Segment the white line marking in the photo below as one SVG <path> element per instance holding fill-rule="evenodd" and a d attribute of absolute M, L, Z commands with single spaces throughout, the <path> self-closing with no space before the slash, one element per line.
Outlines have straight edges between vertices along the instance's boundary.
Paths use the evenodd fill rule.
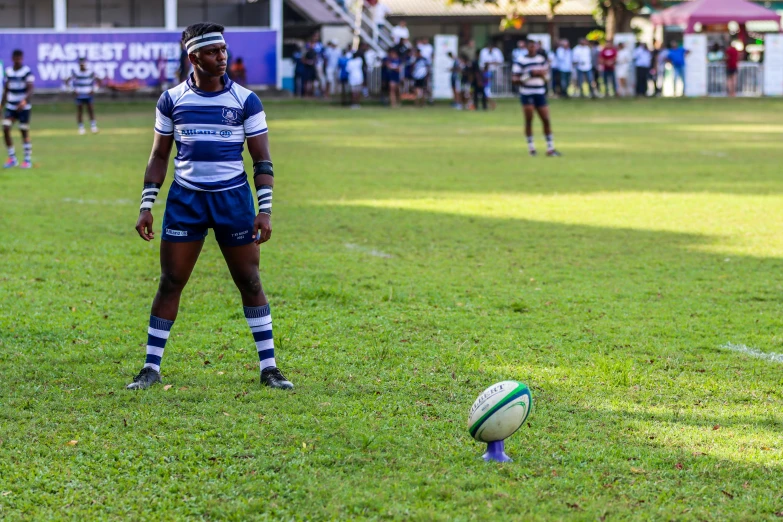
<path fill-rule="evenodd" d="M 757 358 L 774 362 L 783 363 L 783 354 L 766 352 L 741 344 L 725 343 L 721 348 L 733 351 Z"/>
<path fill-rule="evenodd" d="M 350 250 L 354 250 L 362 252 L 375 257 L 386 258 L 391 258 L 395 257 L 390 254 L 384 252 L 354 244 L 350 243 L 346 243 L 344 246 Z"/>

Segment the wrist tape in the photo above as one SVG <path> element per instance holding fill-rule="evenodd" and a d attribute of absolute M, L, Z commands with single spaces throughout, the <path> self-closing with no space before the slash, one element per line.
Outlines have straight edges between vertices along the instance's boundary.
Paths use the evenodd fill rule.
<path fill-rule="evenodd" d="M 161 184 L 155 183 L 144 183 L 144 186 L 142 192 L 140 208 L 140 212 L 150 211 L 157 198 L 158 194 L 160 190 Z"/>
<path fill-rule="evenodd" d="M 257 188 L 258 208 L 258 212 L 266 214 L 271 215 L 272 211 L 272 197 L 273 187 L 269 185 L 262 185 Z"/>
<path fill-rule="evenodd" d="M 273 168 L 273 163 L 267 160 L 263 160 L 253 164 L 253 168 L 254 172 L 254 177 L 262 174 L 269 175 L 274 177 Z"/>

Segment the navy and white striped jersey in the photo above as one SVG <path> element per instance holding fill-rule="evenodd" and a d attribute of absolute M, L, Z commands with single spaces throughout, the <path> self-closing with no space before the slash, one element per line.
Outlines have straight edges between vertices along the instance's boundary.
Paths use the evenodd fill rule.
<path fill-rule="evenodd" d="M 544 95 L 547 91 L 547 83 L 544 77 L 530 75 L 531 71 L 535 69 L 543 69 L 547 67 L 548 63 L 546 58 L 538 53 L 533 56 L 528 56 L 518 57 L 517 61 L 512 64 L 512 74 L 516 76 L 520 76 L 521 83 L 519 92 L 523 95 L 535 95 L 539 94 Z"/>
<path fill-rule="evenodd" d="M 19 102 L 26 98 L 27 85 L 34 82 L 34 77 L 31 70 L 28 66 L 24 65 L 16 71 L 12 66 L 7 67 L 5 71 L 5 87 L 7 91 L 6 109 L 12 110 L 16 110 Z M 26 110 L 31 108 L 31 101 L 27 100 Z"/>
<path fill-rule="evenodd" d="M 72 78 L 72 85 L 77 98 L 89 98 L 94 92 L 94 86 L 96 78 L 94 72 L 90 71 L 84 71 L 78 70 L 73 73 Z"/>
<path fill-rule="evenodd" d="M 260 99 L 255 93 L 235 83 L 225 76 L 225 88 L 218 92 L 206 92 L 199 90 L 190 78 L 185 82 L 163 93 L 157 103 L 155 131 L 162 135 L 173 135 L 177 148 L 175 160 L 175 181 L 182 186 L 192 190 L 216 192 L 239 187 L 246 182 L 242 153 L 245 139 L 268 132 L 266 118 Z"/>
<path fill-rule="evenodd" d="M 412 67 L 412 76 L 414 79 L 421 80 L 425 79 L 429 73 L 429 69 L 430 65 L 428 60 L 423 57 L 414 60 Z"/>

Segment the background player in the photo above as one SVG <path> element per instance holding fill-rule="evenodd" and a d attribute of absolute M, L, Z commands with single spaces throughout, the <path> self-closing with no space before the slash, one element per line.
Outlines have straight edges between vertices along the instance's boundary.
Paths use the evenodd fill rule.
<path fill-rule="evenodd" d="M 5 69 L 4 91 L 0 103 L 4 108 L 4 116 L 2 121 L 4 137 L 8 152 L 8 159 L 3 168 L 8 168 L 18 166 L 22 168 L 32 168 L 31 158 L 32 146 L 29 134 L 29 126 L 31 114 L 31 105 L 30 101 L 33 93 L 34 77 L 30 68 L 23 64 L 23 52 L 15 49 L 12 54 L 12 65 Z M 11 135 L 11 128 L 14 121 L 18 121 L 24 148 L 24 161 L 19 166 Z"/>
<path fill-rule="evenodd" d="M 538 43 L 530 39 L 526 40 L 527 56 L 517 55 L 517 59 L 512 66 L 512 79 L 514 84 L 519 86 L 521 101 L 525 118 L 525 131 L 530 155 L 535 157 L 536 153 L 533 135 L 533 125 L 534 113 L 537 112 L 543 123 L 547 146 L 547 156 L 560 156 L 559 152 L 554 148 L 554 141 L 551 127 L 548 103 L 546 97 L 549 66 L 546 58 L 538 52 Z"/>
<path fill-rule="evenodd" d="M 213 230 L 234 281 L 240 292 L 247 321 L 255 341 L 261 368 L 260 383 L 274 388 L 289 389 L 294 387 L 276 367 L 270 308 L 259 278 L 259 244 L 270 240 L 272 196 L 274 181 L 265 114 L 260 101 L 254 93 L 231 81 L 227 75 L 227 49 L 221 25 L 202 23 L 189 26 L 181 35 L 194 71 L 187 81 L 163 93 L 157 105 L 154 141 L 151 156 L 145 173 L 141 207 L 135 230 L 147 242 L 154 238 L 151 209 L 165 177 L 172 145 L 176 140 L 175 179 L 170 188 L 163 220 L 160 254 L 161 274 L 158 291 L 152 304 L 145 365 L 127 389 L 144 389 L 160 381 L 160 366 L 167 339 L 178 312 L 180 297 L 196 263 L 209 228 Z M 255 214 L 252 194 L 244 168 L 242 153 L 245 139 L 254 164 L 254 178 L 260 213 Z"/>
<path fill-rule="evenodd" d="M 93 96 L 96 83 L 100 83 L 93 71 L 88 70 L 85 58 L 79 58 L 79 70 L 73 73 L 71 77 L 66 80 L 66 84 L 70 83 L 75 94 L 75 101 L 77 108 L 77 117 L 78 131 L 81 136 L 86 133 L 83 122 L 83 107 L 86 106 L 90 119 L 91 133 L 99 133 L 94 113 L 93 102 Z"/>

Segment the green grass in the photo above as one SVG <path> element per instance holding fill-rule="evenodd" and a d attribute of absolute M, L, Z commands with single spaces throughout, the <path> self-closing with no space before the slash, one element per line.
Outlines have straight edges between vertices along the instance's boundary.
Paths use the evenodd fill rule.
<path fill-rule="evenodd" d="M 262 277 L 273 307 L 278 362 L 298 388 L 292 395 L 259 388 L 255 351 L 237 294 L 211 235 L 187 290 L 163 364 L 164 386 L 133 394 L 123 389 L 142 364 L 149 307 L 158 276 L 157 243 L 145 244 L 133 230 L 152 128 L 153 103 L 99 107 L 100 136 L 76 136 L 71 106 L 36 108 L 34 121 L 35 171 L 0 171 L 0 518 L 9 520 L 352 519 L 456 520 L 768 520 L 783 516 L 783 376 L 780 363 L 725 350 L 726 343 L 782 353 L 783 194 L 780 101 L 759 100 L 554 103 L 553 116 L 561 160 L 526 156 L 518 105 L 502 102 L 495 113 L 455 113 L 446 108 L 349 111 L 312 104 L 267 103 L 277 178 L 273 240 L 262 248 Z M 533 389 L 535 407 L 527 425 L 506 442 L 512 464 L 485 464 L 466 427 L 468 409 L 484 387 L 502 379 L 520 379 Z M 159 231 L 163 203 L 154 212 Z"/>

